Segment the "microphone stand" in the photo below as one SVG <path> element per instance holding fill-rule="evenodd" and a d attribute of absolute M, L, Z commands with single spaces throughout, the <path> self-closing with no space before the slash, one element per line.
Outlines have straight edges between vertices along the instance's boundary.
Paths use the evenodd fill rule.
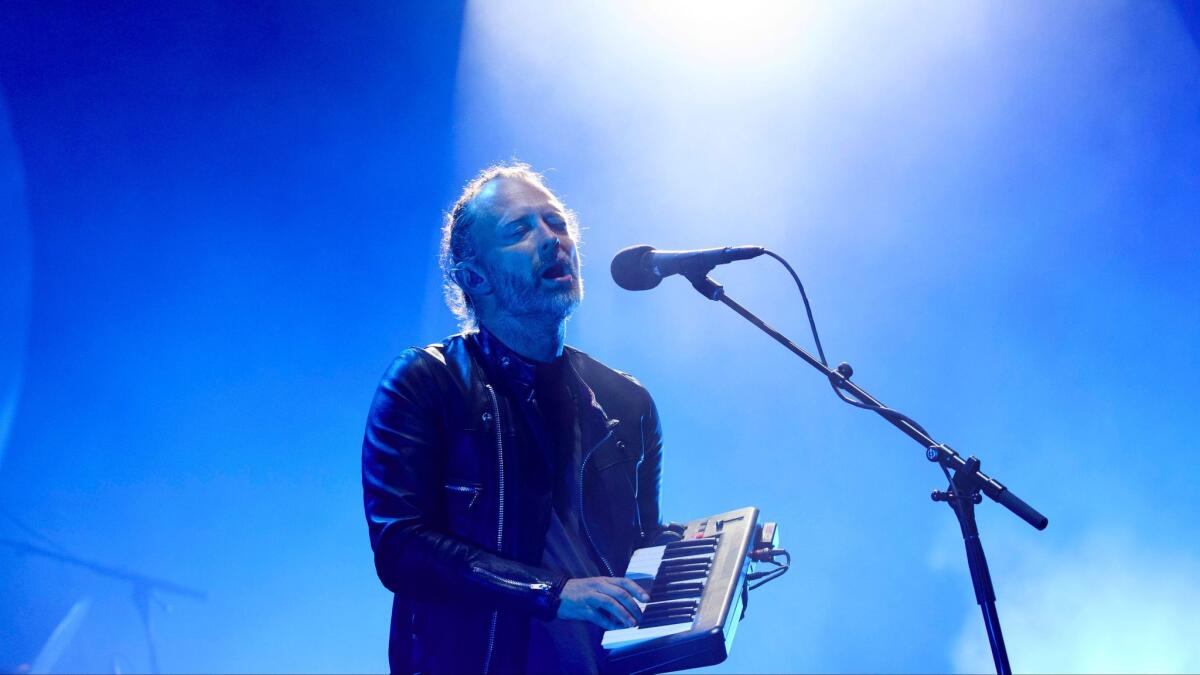
<path fill-rule="evenodd" d="M 854 370 L 845 362 L 833 370 L 726 295 L 723 286 L 707 276 L 712 266 L 683 274 L 698 292 L 708 299 L 721 302 L 756 326 L 828 378 L 835 388 L 847 393 L 866 407 L 873 410 L 924 448 L 927 459 L 940 465 L 951 479 L 946 491 L 935 490 L 930 497 L 935 501 L 948 503 L 956 515 L 965 545 L 967 559 L 977 602 L 980 606 L 993 658 L 998 675 L 1011 675 L 1011 669 L 995 605 L 996 597 L 975 519 L 974 506 L 982 501 L 981 492 L 1002 505 L 1038 530 L 1042 530 L 1048 525 L 1048 519 L 1009 491 L 1003 484 L 979 471 L 980 460 L 973 456 L 965 459 L 950 447 L 936 441 L 906 417 L 892 411 L 850 380 Z"/>
<path fill-rule="evenodd" d="M 132 583 L 132 600 L 138 612 L 147 644 L 150 672 L 156 674 L 160 672 L 157 648 L 151 620 L 151 600 L 157 601 L 156 593 L 160 591 L 198 600 L 206 599 L 205 593 L 173 582 L 102 564 L 63 553 L 13 540 L 0 539 L 0 546 L 8 547 L 18 553 L 35 555 L 82 567 L 102 576 Z"/>

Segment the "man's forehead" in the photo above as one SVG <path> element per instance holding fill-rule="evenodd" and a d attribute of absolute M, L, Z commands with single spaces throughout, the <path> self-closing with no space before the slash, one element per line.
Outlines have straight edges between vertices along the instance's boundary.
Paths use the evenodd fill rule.
<path fill-rule="evenodd" d="M 544 188 L 519 177 L 498 177 L 485 184 L 473 202 L 473 206 L 480 215 L 490 216 L 496 219 L 496 225 L 524 216 L 528 213 L 560 208 L 556 198 Z"/>

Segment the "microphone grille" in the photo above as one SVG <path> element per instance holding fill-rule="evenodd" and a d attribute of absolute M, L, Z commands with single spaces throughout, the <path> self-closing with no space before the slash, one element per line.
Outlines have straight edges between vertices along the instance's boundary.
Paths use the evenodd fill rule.
<path fill-rule="evenodd" d="M 613 278 L 617 285 L 627 290 L 634 291 L 647 290 L 656 287 L 661 281 L 661 277 L 653 273 L 644 262 L 647 255 L 654 251 L 653 247 L 646 245 L 639 245 L 626 248 L 618 252 L 613 258 L 610 269 Z"/>

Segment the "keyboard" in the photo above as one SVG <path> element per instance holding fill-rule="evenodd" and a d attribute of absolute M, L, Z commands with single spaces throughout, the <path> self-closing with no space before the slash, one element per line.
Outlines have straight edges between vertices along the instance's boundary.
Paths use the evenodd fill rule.
<path fill-rule="evenodd" d="M 625 575 L 648 591 L 651 599 L 642 606 L 642 618 L 637 626 L 606 631 L 601 642 L 612 669 L 633 673 L 649 673 L 698 667 L 723 662 L 728 656 L 743 609 L 746 578 L 752 564 L 749 553 L 759 545 L 758 508 L 748 507 L 692 521 L 686 524 L 682 539 L 665 545 L 637 549 L 631 558 Z"/>

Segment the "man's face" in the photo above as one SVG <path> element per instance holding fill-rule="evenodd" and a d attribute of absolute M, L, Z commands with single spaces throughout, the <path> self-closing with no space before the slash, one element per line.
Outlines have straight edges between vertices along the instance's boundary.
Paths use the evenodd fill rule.
<path fill-rule="evenodd" d="M 474 207 L 478 210 L 473 236 L 482 271 L 492 288 L 495 310 L 512 316 L 563 319 L 570 315 L 582 300 L 583 288 L 576 245 L 567 227 L 567 218 L 560 204 L 545 190 L 519 178 L 498 178 L 488 183 L 476 198 Z"/>

